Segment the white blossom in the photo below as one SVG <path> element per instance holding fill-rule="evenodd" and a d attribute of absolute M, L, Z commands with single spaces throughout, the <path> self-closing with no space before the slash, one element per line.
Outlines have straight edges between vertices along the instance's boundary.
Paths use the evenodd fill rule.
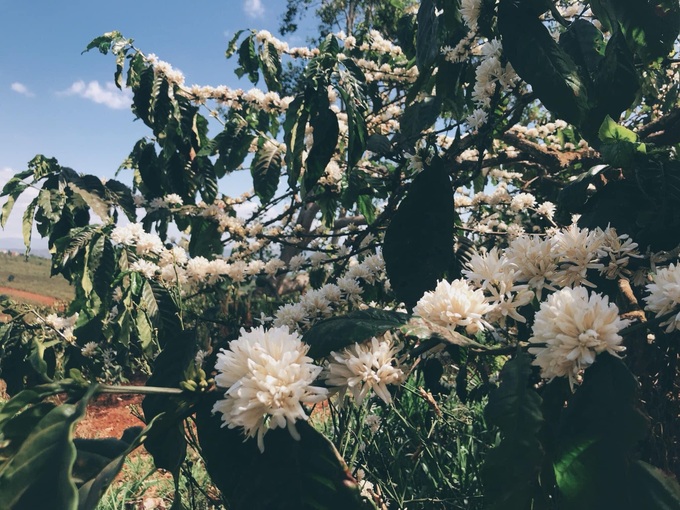
<path fill-rule="evenodd" d="M 231 428 L 242 427 L 247 437 L 256 437 L 260 451 L 264 451 L 264 434 L 271 429 L 287 427 L 294 439 L 299 440 L 300 436 L 295 426 L 296 421 L 309 419 L 302 404 L 319 402 L 327 398 L 327 389 L 312 385 L 322 369 L 306 356 L 308 346 L 302 342 L 298 334 L 289 332 L 288 328 L 273 328 L 266 330 L 261 326 L 248 331 L 241 329 L 239 338 L 230 342 L 229 350 L 221 349 L 217 356 L 215 381 L 218 387 L 226 389 L 223 399 L 217 401 L 213 408 L 213 413 L 221 412 L 223 424 Z"/>
<path fill-rule="evenodd" d="M 469 334 L 474 334 L 483 329 L 488 325 L 483 319 L 484 315 L 492 310 L 494 306 L 486 302 L 483 290 L 473 290 L 465 280 L 459 279 L 450 283 L 445 280 L 439 281 L 434 291 L 426 292 L 413 309 L 414 313 L 424 319 L 436 325 L 448 328 L 464 327 Z"/>
<path fill-rule="evenodd" d="M 340 391 L 339 396 L 341 403 L 347 390 L 351 392 L 357 404 L 361 405 L 371 389 L 386 403 L 391 403 L 391 396 L 387 388 L 387 384 L 400 384 L 404 377 L 404 373 L 397 365 L 395 357 L 402 346 L 392 344 L 388 339 L 379 340 L 374 337 L 369 341 L 361 344 L 357 343 L 346 348 L 339 352 L 332 352 L 330 362 L 325 373 L 326 383 Z"/>
<path fill-rule="evenodd" d="M 590 366 L 595 360 L 597 354 L 605 352 L 616 356 L 625 349 L 621 344 L 622 338 L 618 333 L 630 322 L 620 318 L 618 309 L 615 304 L 609 302 L 608 297 L 597 293 L 589 294 L 585 287 L 578 286 L 573 288 L 564 288 L 550 295 L 541 305 L 535 316 L 530 342 L 538 345 L 529 349 L 530 353 L 537 355 L 533 363 L 541 368 L 541 376 L 551 380 L 556 377 L 568 377 L 571 386 L 578 381 L 582 370 Z"/>
<path fill-rule="evenodd" d="M 659 269 L 653 276 L 653 283 L 646 285 L 646 289 L 649 295 L 643 298 L 646 303 L 646 310 L 656 314 L 657 318 L 667 314 L 676 312 L 680 303 L 680 264 L 671 264 L 666 268 Z M 666 332 L 670 333 L 680 328 L 680 313 L 669 318 L 659 325 L 666 326 Z"/>

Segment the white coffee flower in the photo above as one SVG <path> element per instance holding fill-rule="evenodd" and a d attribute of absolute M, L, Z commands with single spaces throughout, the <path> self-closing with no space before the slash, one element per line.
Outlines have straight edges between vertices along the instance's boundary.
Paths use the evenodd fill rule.
<path fill-rule="evenodd" d="M 98 343 L 90 341 L 86 343 L 81 350 L 81 354 L 85 357 L 89 358 L 94 356 L 98 347 Z"/>
<path fill-rule="evenodd" d="M 550 239 L 543 239 L 537 236 L 522 235 L 511 241 L 504 255 L 518 268 L 517 281 L 527 283 L 535 292 L 540 300 L 544 288 L 555 290 L 548 282 L 554 278 L 557 270 L 557 261 L 553 249 L 554 241 Z"/>
<path fill-rule="evenodd" d="M 371 389 L 386 403 L 391 403 L 391 396 L 386 385 L 401 383 L 404 377 L 404 373 L 397 365 L 395 357 L 401 346 L 392 344 L 388 339 L 379 340 L 374 337 L 369 341 L 361 344 L 356 343 L 339 352 L 331 352 L 331 359 L 325 374 L 327 384 L 339 390 L 339 398 L 342 403 L 346 391 L 350 390 L 357 404 L 361 405 Z"/>
<path fill-rule="evenodd" d="M 450 283 L 445 280 L 439 281 L 434 291 L 426 292 L 413 309 L 414 313 L 429 322 L 448 328 L 465 327 L 467 333 L 474 334 L 489 325 L 483 319 L 484 315 L 493 309 L 493 305 L 487 303 L 483 291 L 479 289 L 473 290 L 465 280 L 459 279 Z"/>
<path fill-rule="evenodd" d="M 596 355 L 605 351 L 616 356 L 625 349 L 621 344 L 622 338 L 618 333 L 630 322 L 620 318 L 617 306 L 609 302 L 608 297 L 597 293 L 589 294 L 587 288 L 579 286 L 572 288 L 565 288 L 552 294 L 542 303 L 535 317 L 530 343 L 542 345 L 530 348 L 529 352 L 537 355 L 533 363 L 541 368 L 541 376 L 551 380 L 556 377 L 568 377 L 571 386 L 579 380 L 580 372 L 591 365 L 595 360 Z"/>
<path fill-rule="evenodd" d="M 130 270 L 138 272 L 148 279 L 152 279 L 159 270 L 159 266 L 154 263 L 143 259 L 139 259 L 130 265 Z"/>
<path fill-rule="evenodd" d="M 308 315 L 304 306 L 300 303 L 289 303 L 281 307 L 276 311 L 273 323 L 274 327 L 288 327 L 292 330 L 299 329 L 300 325 L 308 321 Z"/>
<path fill-rule="evenodd" d="M 308 347 L 297 333 L 292 333 L 285 327 L 266 330 L 261 326 L 248 332 L 241 328 L 239 338 L 229 343 L 229 350 L 221 349 L 217 356 L 215 381 L 218 386 L 226 389 L 225 398 L 216 402 L 212 411 L 222 413 L 223 426 L 231 428 L 243 427 L 246 437 L 256 437 L 259 450 L 264 451 L 263 437 L 268 430 L 286 427 L 294 439 L 299 440 L 300 436 L 295 426 L 295 421 L 309 419 L 301 404 L 319 402 L 327 398 L 327 389 L 312 385 L 322 369 L 306 356 Z"/>
<path fill-rule="evenodd" d="M 649 311 L 656 314 L 657 318 L 676 311 L 680 302 L 680 264 L 671 264 L 666 268 L 659 269 L 653 276 L 653 282 L 645 286 L 650 295 L 643 298 L 647 304 L 645 308 Z M 668 333 L 680 328 L 680 312 L 661 323 L 660 326 L 665 326 Z"/>

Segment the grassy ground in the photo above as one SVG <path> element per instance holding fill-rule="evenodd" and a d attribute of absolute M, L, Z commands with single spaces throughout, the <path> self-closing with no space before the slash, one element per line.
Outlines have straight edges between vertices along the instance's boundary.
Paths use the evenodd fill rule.
<path fill-rule="evenodd" d="M 0 253 L 0 286 L 25 291 L 56 298 L 65 301 L 73 299 L 73 289 L 63 277 L 59 276 L 50 277 L 50 260 L 45 258 L 30 256 L 26 259 L 23 255 L 16 256 L 8 254 Z"/>

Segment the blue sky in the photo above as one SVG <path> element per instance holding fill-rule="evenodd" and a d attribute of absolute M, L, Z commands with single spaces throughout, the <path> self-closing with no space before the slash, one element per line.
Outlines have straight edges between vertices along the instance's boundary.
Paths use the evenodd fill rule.
<path fill-rule="evenodd" d="M 0 187 L 14 172 L 26 169 L 26 163 L 37 154 L 56 157 L 60 163 L 79 172 L 111 177 L 139 138 L 150 133 L 140 121 L 135 122 L 129 107 L 129 98 L 113 86 L 114 58 L 94 51 L 80 55 L 92 38 L 112 30 L 118 30 L 126 37 L 133 38 L 136 46 L 146 53 L 154 53 L 184 73 L 187 84 L 221 85 L 251 87 L 249 83 L 239 82 L 233 72 L 234 62 L 225 60 L 224 51 L 232 35 L 241 28 L 266 29 L 276 34 L 286 0 L 120 0 L 114 3 L 89 0 L 0 0 L 0 32 L 5 42 L 0 54 Z M 21 236 L 19 224 L 21 210 L 13 212 L 13 221 L 0 234 L 0 240 Z M 316 24 L 311 18 L 299 33 L 286 38 L 293 45 L 302 45 L 312 31 L 303 29 Z"/>

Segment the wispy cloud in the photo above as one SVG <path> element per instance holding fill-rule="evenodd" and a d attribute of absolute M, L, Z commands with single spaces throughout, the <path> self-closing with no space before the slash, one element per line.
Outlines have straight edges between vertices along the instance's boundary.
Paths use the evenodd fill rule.
<path fill-rule="evenodd" d="M 15 82 L 11 84 L 11 90 L 27 97 L 34 97 L 35 94 L 29 90 L 27 86 L 19 82 Z"/>
<path fill-rule="evenodd" d="M 243 6 L 245 13 L 249 16 L 253 18 L 260 18 L 264 16 L 265 10 L 261 0 L 245 0 Z"/>
<path fill-rule="evenodd" d="M 110 82 L 105 83 L 103 87 L 96 81 L 90 81 L 88 84 L 80 80 L 75 82 L 66 90 L 59 93 L 61 95 L 65 95 L 69 96 L 74 95 L 90 100 L 96 103 L 101 104 L 113 109 L 126 109 L 132 104 L 132 92 L 128 89 L 119 90 L 114 83 Z"/>

